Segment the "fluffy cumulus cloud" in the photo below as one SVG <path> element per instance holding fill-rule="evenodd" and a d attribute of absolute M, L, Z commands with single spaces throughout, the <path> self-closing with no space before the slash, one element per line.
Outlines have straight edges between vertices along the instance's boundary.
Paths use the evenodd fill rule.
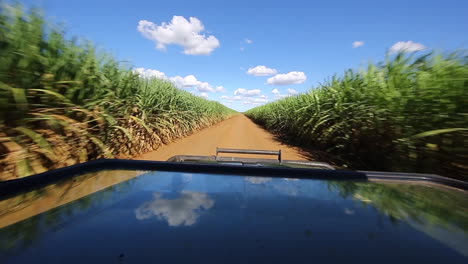
<path fill-rule="evenodd" d="M 281 93 L 281 91 L 280 90 L 275 88 L 275 90 L 274 88 L 271 92 L 275 95 L 273 96 L 277 99 L 280 99 L 288 96 L 286 93 L 286 95 Z"/>
<path fill-rule="evenodd" d="M 229 103 L 234 103 L 232 102 L 240 103 L 246 105 L 260 105 L 268 102 L 268 96 L 261 94 L 261 90 L 259 89 L 252 89 L 250 90 L 242 88 L 238 89 L 234 91 L 234 96 L 221 96 L 220 99 Z"/>
<path fill-rule="evenodd" d="M 261 94 L 261 90 L 259 89 L 255 89 L 249 90 L 242 88 L 238 88 L 238 89 L 234 91 L 234 95 L 242 96 L 247 97 L 259 96 Z"/>
<path fill-rule="evenodd" d="M 216 90 L 216 89 L 212 87 L 209 83 L 205 82 L 200 82 L 200 80 L 196 86 L 195 84 L 195 89 L 196 89 L 201 92 L 215 92 Z"/>
<path fill-rule="evenodd" d="M 402 42 L 404 41 L 399 41 L 390 47 L 390 53 L 405 52 L 414 52 L 424 50 L 427 48 L 422 44 L 411 41 Z"/>
<path fill-rule="evenodd" d="M 201 21 L 197 18 L 191 16 L 188 20 L 182 16 L 174 16 L 170 22 L 163 22 L 160 26 L 150 21 L 144 20 L 139 21 L 137 29 L 144 37 L 153 41 L 156 43 L 156 48 L 160 50 L 165 50 L 167 46 L 173 44 L 182 46 L 185 54 L 194 55 L 208 55 L 221 45 L 219 41 L 214 35 L 204 35 L 205 28 Z"/>
<path fill-rule="evenodd" d="M 268 102 L 268 99 L 264 98 L 245 98 L 245 99 L 242 103 L 246 105 L 260 105 Z"/>
<path fill-rule="evenodd" d="M 261 65 L 251 68 L 249 68 L 247 72 L 248 74 L 256 76 L 267 76 L 277 74 L 277 70 L 275 69 L 269 68 L 265 66 Z"/>
<path fill-rule="evenodd" d="M 135 67 L 134 72 L 145 78 L 152 78 L 167 79 L 167 77 L 164 73 L 157 70 L 151 69 L 140 68 L 136 68 Z"/>
<path fill-rule="evenodd" d="M 290 88 L 287 89 L 287 94 L 282 94 L 280 90 L 276 89 L 274 89 L 271 91 L 274 95 L 275 98 L 279 99 L 287 97 L 298 94 L 297 90 Z"/>
<path fill-rule="evenodd" d="M 354 41 L 352 44 L 353 48 L 357 48 L 362 46 L 366 43 L 363 41 Z"/>
<path fill-rule="evenodd" d="M 177 87 L 182 89 L 193 88 L 199 92 L 203 93 L 212 92 L 224 92 L 227 90 L 222 86 L 213 86 L 207 82 L 203 82 L 198 80 L 194 75 L 181 76 L 167 77 L 165 73 L 152 69 L 139 68 L 135 68 L 133 71 L 141 76 L 145 78 L 157 78 L 166 80 L 170 81 L 176 85 Z M 201 96 L 206 97 L 205 95 L 199 94 Z"/>
<path fill-rule="evenodd" d="M 267 80 L 267 83 L 271 85 L 283 85 L 300 84 L 305 82 L 307 78 L 307 77 L 304 72 L 293 71 L 285 74 L 278 74 L 272 77 Z"/>
<path fill-rule="evenodd" d="M 156 217 L 161 220 L 166 220 L 169 226 L 190 226 L 196 223 L 203 210 L 207 210 L 213 207 L 215 201 L 206 194 L 202 193 L 184 190 L 181 193 L 180 197 L 175 199 L 164 199 L 161 193 L 153 193 L 153 200 L 144 203 L 135 210 L 135 215 L 138 220 L 144 220 Z"/>
<path fill-rule="evenodd" d="M 294 95 L 298 93 L 295 89 L 293 89 L 289 88 L 288 90 L 287 88 L 288 93 L 292 95 Z"/>
<path fill-rule="evenodd" d="M 195 86 L 198 86 L 201 82 L 197 80 L 197 78 L 193 75 L 189 75 L 184 77 L 180 76 L 176 76 L 169 78 L 177 87 L 182 88 L 187 88 Z"/>
<path fill-rule="evenodd" d="M 197 95 L 206 99 L 208 99 L 209 96 L 208 93 L 204 92 L 202 92 L 199 94 Z"/>
<path fill-rule="evenodd" d="M 189 75 L 184 77 L 180 76 L 170 77 L 169 80 L 174 83 L 177 87 L 182 88 L 189 88 L 194 87 L 197 91 L 202 92 L 225 92 L 225 88 L 222 86 L 218 86 L 214 87 L 210 84 L 208 82 L 204 82 L 200 81 L 193 75 Z"/>
<path fill-rule="evenodd" d="M 228 102 L 226 103 L 231 103 L 235 102 L 240 103 L 246 105 L 259 105 L 264 104 L 268 102 L 268 97 L 264 96 L 254 97 L 249 97 L 235 96 L 229 97 L 231 96 L 222 96 L 221 98 L 222 100 Z"/>
<path fill-rule="evenodd" d="M 226 92 L 226 91 L 225 87 L 221 86 L 218 86 L 214 89 L 218 92 Z"/>

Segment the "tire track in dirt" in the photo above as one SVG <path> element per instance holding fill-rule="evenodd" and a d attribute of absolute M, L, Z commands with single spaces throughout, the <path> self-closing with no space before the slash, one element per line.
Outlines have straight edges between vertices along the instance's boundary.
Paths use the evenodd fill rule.
<path fill-rule="evenodd" d="M 163 145 L 158 149 L 136 157 L 134 159 L 164 161 L 176 155 L 214 155 L 216 151 L 216 147 L 229 148 L 255 149 L 276 150 L 281 149 L 283 159 L 288 160 L 308 160 L 308 157 L 298 148 L 286 145 L 276 140 L 273 135 L 257 125 L 244 115 L 239 114 L 217 124 L 197 132 L 187 137 L 177 140 L 167 145 Z M 248 157 L 259 158 L 275 158 L 271 156 L 255 155 L 248 155 Z M 238 154 L 227 154 L 230 156 L 246 157 L 246 155 Z"/>

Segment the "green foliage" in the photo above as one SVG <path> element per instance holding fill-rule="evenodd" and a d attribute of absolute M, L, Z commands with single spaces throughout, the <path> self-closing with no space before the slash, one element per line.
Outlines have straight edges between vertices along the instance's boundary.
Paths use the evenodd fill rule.
<path fill-rule="evenodd" d="M 161 143 L 190 134 L 194 131 L 218 122 L 231 115 L 235 112 L 217 102 L 206 100 L 176 88 L 172 83 L 163 80 L 142 78 L 133 72 L 131 68 L 121 66 L 112 56 L 97 51 L 93 45 L 84 41 L 66 40 L 62 30 L 45 22 L 41 14 L 36 9 L 26 13 L 21 6 L 14 6 L 3 4 L 0 10 L 0 92 L 0 138 L 5 139 L 0 142 L 0 167 L 4 168 L 4 174 L 23 176 L 42 171 L 46 168 L 53 168 L 101 157 L 128 157 L 157 148 Z"/>
<path fill-rule="evenodd" d="M 343 198 L 354 198 L 358 203 L 359 199 L 363 205 L 369 203 L 380 212 L 394 219 L 405 221 L 409 219 L 425 225 L 429 224 L 449 229 L 455 227 L 468 234 L 468 211 L 466 210 L 468 201 L 464 192 L 458 191 L 441 189 L 437 187 L 406 183 L 378 183 L 374 182 L 360 183 L 352 182 L 328 182 L 329 188 L 338 191 Z"/>
<path fill-rule="evenodd" d="M 428 54 L 416 58 L 412 55 L 398 54 L 393 56 L 389 55 L 384 63 L 368 65 L 367 69 L 346 71 L 343 76 L 335 76 L 330 80 L 305 94 L 287 98 L 250 110 L 246 114 L 255 121 L 269 129 L 286 136 L 302 145 L 332 153 L 346 165 L 359 169 L 438 173 L 443 175 L 467 180 L 468 176 L 466 162 L 468 158 L 468 62 L 466 52 L 460 51 L 450 54 Z"/>

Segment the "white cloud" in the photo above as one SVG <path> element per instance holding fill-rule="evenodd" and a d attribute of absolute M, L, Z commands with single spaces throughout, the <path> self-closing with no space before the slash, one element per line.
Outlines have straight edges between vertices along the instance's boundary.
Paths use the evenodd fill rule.
<path fill-rule="evenodd" d="M 196 86 L 195 87 L 198 91 L 203 92 L 214 92 L 216 91 L 215 88 L 212 87 L 209 83 L 205 82 L 198 82 L 200 83 Z"/>
<path fill-rule="evenodd" d="M 253 42 L 253 41 L 247 38 L 245 39 L 245 43 L 250 44 L 254 43 Z"/>
<path fill-rule="evenodd" d="M 229 96 L 223 95 L 225 96 L 221 96 L 220 99 L 226 101 L 232 102 L 235 101 L 239 101 L 244 100 L 244 97 L 240 96 Z"/>
<path fill-rule="evenodd" d="M 251 68 L 249 68 L 247 72 L 248 74 L 256 76 L 267 76 L 277 74 L 277 70 L 275 69 L 269 68 L 265 66 L 261 65 Z"/>
<path fill-rule="evenodd" d="M 152 78 L 167 79 L 167 77 L 164 73 L 157 70 L 151 69 L 140 68 L 136 68 L 132 71 L 135 73 L 145 78 Z"/>
<path fill-rule="evenodd" d="M 277 99 L 281 99 L 298 93 L 295 89 L 289 88 L 287 89 L 288 93 L 289 94 L 281 94 L 281 92 L 277 89 L 276 88 L 271 91 L 274 95 L 275 98 Z"/>
<path fill-rule="evenodd" d="M 354 41 L 352 44 L 353 48 L 357 48 L 362 46 L 366 43 L 363 41 Z"/>
<path fill-rule="evenodd" d="M 191 87 L 198 86 L 201 82 L 197 80 L 197 78 L 193 75 L 189 75 L 184 77 L 180 76 L 171 77 L 170 79 L 177 87 L 182 88 L 187 88 Z"/>
<path fill-rule="evenodd" d="M 200 92 L 225 92 L 225 88 L 222 86 L 218 86 L 214 87 L 210 84 L 206 82 L 202 82 L 197 79 L 194 75 L 189 75 L 184 77 L 178 76 L 173 77 L 169 78 L 177 87 L 182 88 L 188 88 L 192 87 L 199 91 Z"/>
<path fill-rule="evenodd" d="M 203 92 L 198 95 L 203 98 L 208 99 L 208 95 L 209 96 L 206 92 Z"/>
<path fill-rule="evenodd" d="M 243 102 L 243 104 L 247 104 L 247 105 L 251 104 L 252 105 L 258 105 L 263 104 L 268 102 L 268 99 L 264 98 L 255 98 L 247 97 Z"/>
<path fill-rule="evenodd" d="M 289 88 L 287 89 L 288 93 L 289 94 L 282 94 L 280 90 L 275 88 L 271 91 L 274 95 L 274 98 L 279 99 L 280 99 L 294 95 L 298 93 L 295 89 Z"/>
<path fill-rule="evenodd" d="M 150 21 L 144 20 L 139 21 L 137 29 L 143 36 L 155 42 L 156 44 L 156 48 L 160 50 L 165 50 L 167 45 L 175 44 L 184 47 L 184 54 L 195 55 L 207 55 L 214 51 L 220 44 L 218 39 L 212 35 L 207 36 L 203 33 L 205 30 L 204 26 L 198 18 L 194 17 L 190 17 L 188 20 L 182 16 L 173 16 L 172 20 L 169 23 L 163 22 L 160 26 Z"/>
<path fill-rule="evenodd" d="M 192 87 L 199 91 L 200 92 L 214 92 L 217 90 L 208 83 L 199 81 L 194 75 L 189 75 L 184 77 L 180 76 L 170 77 L 169 80 L 173 82 L 177 87 L 182 88 L 188 88 Z"/>
<path fill-rule="evenodd" d="M 289 94 L 293 95 L 299 93 L 294 89 L 288 88 L 290 89 L 287 89 Z"/>
<path fill-rule="evenodd" d="M 220 99 L 221 99 L 228 102 L 234 102 L 241 103 L 245 105 L 260 105 L 268 102 L 268 96 L 261 94 L 261 90 L 260 89 L 256 89 L 248 90 L 243 88 L 239 88 L 234 92 L 234 96 L 221 96 Z"/>
<path fill-rule="evenodd" d="M 158 78 L 171 81 L 177 87 L 182 89 L 187 88 L 193 88 L 200 92 L 224 92 L 227 90 L 222 86 L 218 86 L 214 87 L 207 82 L 203 82 L 198 80 L 194 75 L 188 75 L 184 77 L 181 76 L 167 77 L 165 73 L 152 69 L 139 68 L 135 68 L 133 71 L 138 74 L 142 77 L 147 78 Z"/>
<path fill-rule="evenodd" d="M 287 98 L 285 97 L 289 97 L 292 95 L 290 94 L 277 94 L 276 93 L 275 98 L 280 99 Z"/>
<path fill-rule="evenodd" d="M 282 85 L 299 84 L 303 83 L 306 81 L 307 77 L 304 72 L 293 71 L 285 74 L 278 74 L 272 77 L 267 80 L 267 83 L 271 85 Z"/>
<path fill-rule="evenodd" d="M 263 184 L 272 180 L 272 178 L 268 177 L 245 177 L 244 179 L 249 182 L 253 184 Z"/>
<path fill-rule="evenodd" d="M 215 201 L 206 194 L 202 193 L 183 190 L 179 198 L 175 199 L 163 199 L 161 193 L 153 193 L 153 200 L 144 203 L 135 210 L 135 215 L 138 220 L 142 220 L 149 219 L 155 216 L 159 219 L 163 219 L 167 221 L 170 226 L 178 226 L 182 225 L 189 226 L 195 224 L 198 219 L 202 209 L 207 210 L 214 206 Z"/>
<path fill-rule="evenodd" d="M 236 95 L 246 97 L 259 96 L 261 94 L 261 90 L 259 89 L 255 89 L 249 90 L 242 88 L 237 88 L 239 89 L 235 90 L 234 95 Z"/>
<path fill-rule="evenodd" d="M 284 180 L 289 181 L 297 181 L 300 179 L 294 178 L 283 178 Z"/>
<path fill-rule="evenodd" d="M 423 44 L 419 43 L 416 43 L 412 41 L 408 41 L 404 42 L 403 41 L 399 41 L 390 47 L 390 53 L 405 52 L 414 52 L 419 51 L 427 49 L 426 48 Z"/>

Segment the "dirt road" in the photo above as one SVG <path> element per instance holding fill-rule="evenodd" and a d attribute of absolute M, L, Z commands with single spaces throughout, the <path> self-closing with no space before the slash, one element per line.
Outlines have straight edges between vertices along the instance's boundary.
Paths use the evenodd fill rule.
<path fill-rule="evenodd" d="M 136 159 L 151 160 L 157 160 L 164 161 L 173 156 L 178 155 L 214 155 L 216 151 L 216 147 L 229 148 L 257 149 L 272 150 L 277 150 L 281 149 L 283 159 L 296 160 L 307 160 L 307 157 L 298 149 L 281 143 L 275 140 L 273 135 L 258 126 L 241 113 L 230 118 L 215 125 L 197 132 L 192 135 L 161 147 L 155 151 L 149 152 L 143 155 L 136 157 Z M 249 157 L 266 158 L 275 158 L 271 156 L 249 155 Z M 229 156 L 243 156 L 237 155 L 229 154 Z"/>

